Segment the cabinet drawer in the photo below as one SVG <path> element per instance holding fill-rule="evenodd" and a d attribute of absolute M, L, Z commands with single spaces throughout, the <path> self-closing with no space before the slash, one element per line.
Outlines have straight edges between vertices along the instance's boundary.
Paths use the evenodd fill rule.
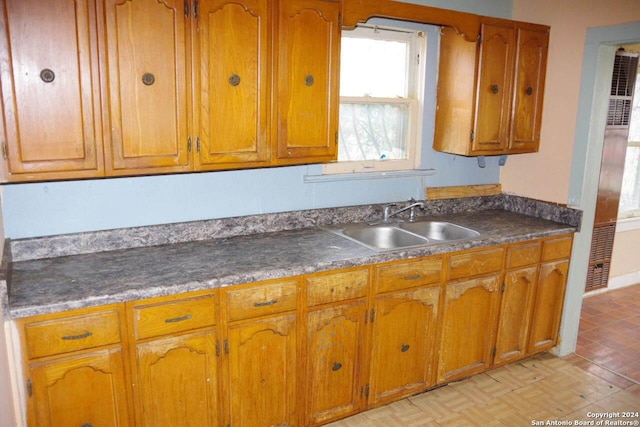
<path fill-rule="evenodd" d="M 352 271 L 336 272 L 328 274 L 319 274 L 306 278 L 307 290 L 307 306 L 311 307 L 316 305 L 365 297 L 367 293 L 369 278 L 369 274 L 368 269 L 361 269 Z"/>
<path fill-rule="evenodd" d="M 215 325 L 215 297 L 210 295 L 181 299 L 177 301 L 161 302 L 133 306 L 133 323 L 136 339 L 141 339 Z"/>
<path fill-rule="evenodd" d="M 228 319 L 232 321 L 260 316 L 292 310 L 296 310 L 297 285 L 297 281 L 288 281 L 278 283 L 234 290 L 227 291 L 227 309 Z"/>
<path fill-rule="evenodd" d="M 92 314 L 86 314 L 30 323 L 26 323 L 24 327 L 26 346 L 29 359 L 64 353 L 117 343 L 121 341 L 120 330 L 120 318 L 118 309 Z"/>
<path fill-rule="evenodd" d="M 450 268 L 449 273 L 449 279 L 465 278 L 502 270 L 504 254 L 504 248 L 498 248 L 479 252 L 465 253 L 451 256 L 449 263 Z"/>
<path fill-rule="evenodd" d="M 573 235 L 563 236 L 559 238 L 555 238 L 544 241 L 543 245 L 542 256 L 542 260 L 545 261 L 560 259 L 569 258 L 571 254 Z"/>
<path fill-rule="evenodd" d="M 535 241 L 531 242 L 528 242 L 511 245 L 508 249 L 506 269 L 511 269 L 536 264 L 540 261 L 540 257 L 541 245 L 540 241 Z"/>
<path fill-rule="evenodd" d="M 442 262 L 442 258 L 437 257 L 421 260 L 376 267 L 376 293 L 385 292 L 414 287 L 422 285 L 437 283 L 441 281 Z"/>

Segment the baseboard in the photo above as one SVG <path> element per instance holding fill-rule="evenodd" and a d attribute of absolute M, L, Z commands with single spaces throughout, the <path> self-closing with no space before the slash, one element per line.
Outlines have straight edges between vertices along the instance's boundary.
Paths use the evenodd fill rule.
<path fill-rule="evenodd" d="M 640 283 L 640 271 L 630 273 L 626 274 L 609 278 L 608 285 L 608 289 L 616 289 Z"/>

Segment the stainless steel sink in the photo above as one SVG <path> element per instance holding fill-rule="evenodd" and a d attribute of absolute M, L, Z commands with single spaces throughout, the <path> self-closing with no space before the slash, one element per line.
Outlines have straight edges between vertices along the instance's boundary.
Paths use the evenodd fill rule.
<path fill-rule="evenodd" d="M 370 226 L 367 225 L 353 228 L 347 228 L 341 231 L 341 234 L 367 246 L 381 250 L 387 250 L 417 246 L 428 244 L 429 240 L 393 226 Z"/>
<path fill-rule="evenodd" d="M 375 250 L 380 251 L 401 249 L 473 238 L 480 235 L 477 231 L 451 223 L 438 221 L 426 221 L 402 222 L 390 224 L 353 224 L 329 228 L 332 232 Z"/>
<path fill-rule="evenodd" d="M 451 241 L 467 239 L 480 236 L 478 232 L 452 223 L 436 221 L 419 221 L 417 222 L 410 222 L 397 224 L 402 229 L 433 240 L 442 241 Z"/>

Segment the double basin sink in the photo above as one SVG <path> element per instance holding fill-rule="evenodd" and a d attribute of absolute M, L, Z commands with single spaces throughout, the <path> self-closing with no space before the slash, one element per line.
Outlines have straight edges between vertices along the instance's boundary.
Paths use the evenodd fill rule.
<path fill-rule="evenodd" d="M 330 231 L 377 251 L 383 251 L 410 248 L 433 244 L 464 240 L 474 238 L 480 235 L 477 231 L 448 222 L 424 220 L 420 220 L 413 222 L 382 223 L 366 224 L 353 224 L 334 228 Z"/>

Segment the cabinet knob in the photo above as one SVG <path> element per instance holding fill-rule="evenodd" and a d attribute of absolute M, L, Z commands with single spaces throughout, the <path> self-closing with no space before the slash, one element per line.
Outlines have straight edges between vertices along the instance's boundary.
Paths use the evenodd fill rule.
<path fill-rule="evenodd" d="M 144 73 L 142 77 L 142 83 L 148 86 L 153 85 L 155 82 L 155 78 L 154 74 L 150 73 Z"/>
<path fill-rule="evenodd" d="M 528 87 L 525 92 L 527 96 L 528 94 L 530 97 L 533 93 L 533 89 L 532 87 Z"/>
<path fill-rule="evenodd" d="M 93 427 L 93 424 L 89 423 L 85 423 L 80 427 Z"/>
<path fill-rule="evenodd" d="M 40 76 L 41 80 L 46 83 L 50 83 L 54 81 L 55 79 L 55 73 L 50 69 L 46 68 L 42 70 L 41 69 Z"/>
<path fill-rule="evenodd" d="M 497 85 L 492 85 L 491 88 L 491 92 L 494 94 L 498 94 L 499 92 L 499 86 Z"/>
<path fill-rule="evenodd" d="M 406 344 L 405 344 L 401 346 L 401 352 L 406 352 L 410 349 L 410 345 Z"/>
<path fill-rule="evenodd" d="M 305 85 L 311 87 L 315 82 L 313 75 L 309 75 L 311 74 L 305 76 Z"/>
<path fill-rule="evenodd" d="M 337 371 L 341 369 L 342 365 L 342 364 L 338 362 L 334 362 L 333 366 L 332 367 L 332 371 Z"/>
<path fill-rule="evenodd" d="M 240 76 L 237 74 L 232 74 L 229 78 L 229 84 L 235 87 L 236 86 L 237 86 L 240 84 L 241 80 Z"/>

